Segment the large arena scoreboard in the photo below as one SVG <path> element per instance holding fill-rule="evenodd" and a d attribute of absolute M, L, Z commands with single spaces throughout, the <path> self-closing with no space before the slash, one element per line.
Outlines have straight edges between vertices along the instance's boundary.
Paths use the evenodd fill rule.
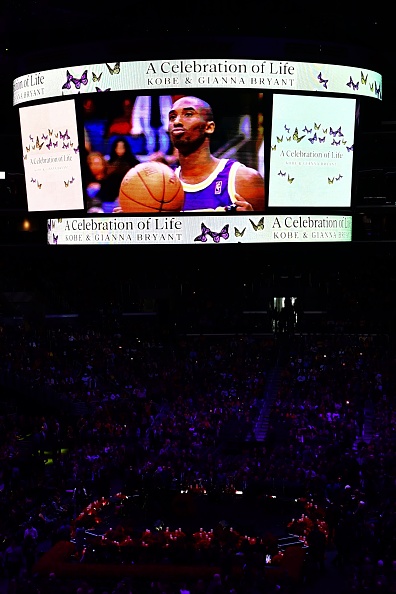
<path fill-rule="evenodd" d="M 19 114 L 28 211 L 45 213 L 47 223 L 47 236 L 49 245 L 187 244 L 206 245 L 241 243 L 320 242 L 347 242 L 352 240 L 352 227 L 361 116 L 367 106 L 382 100 L 382 76 L 366 68 L 328 64 L 261 59 L 173 59 L 85 64 L 26 74 L 14 80 L 13 99 Z M 194 194 L 198 186 L 182 182 L 185 192 L 192 193 L 193 200 L 164 209 L 162 204 L 157 210 L 134 194 L 134 186 L 128 190 L 130 199 L 139 205 L 129 212 L 120 206 L 121 179 L 104 197 L 100 195 L 100 178 L 89 164 L 95 159 L 111 165 L 117 141 L 126 142 L 137 164 L 144 164 L 143 170 L 155 170 L 157 160 L 165 163 L 173 175 L 180 179 L 178 153 L 172 143 L 169 128 L 174 101 L 188 97 L 198 98 L 210 105 L 215 127 L 210 139 L 210 150 L 223 169 L 231 159 L 259 173 L 263 191 L 253 210 L 240 211 L 233 207 L 194 208 Z M 213 193 L 220 195 L 231 179 L 212 176 Z"/>

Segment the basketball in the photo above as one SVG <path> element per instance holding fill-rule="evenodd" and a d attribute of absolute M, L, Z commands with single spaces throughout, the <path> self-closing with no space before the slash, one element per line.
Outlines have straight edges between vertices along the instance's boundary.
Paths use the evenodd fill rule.
<path fill-rule="evenodd" d="M 122 211 L 127 213 L 150 212 L 166 212 L 173 211 L 178 212 L 182 210 L 184 201 L 184 193 L 182 185 L 175 173 L 169 166 L 160 162 L 149 161 L 147 162 L 138 164 L 127 172 L 121 183 L 119 195 L 119 200 Z"/>

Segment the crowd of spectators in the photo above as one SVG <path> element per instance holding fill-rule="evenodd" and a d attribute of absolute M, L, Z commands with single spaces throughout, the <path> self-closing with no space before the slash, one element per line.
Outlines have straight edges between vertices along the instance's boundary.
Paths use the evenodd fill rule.
<path fill-rule="evenodd" d="M 60 589 L 55 575 L 44 581 L 32 574 L 42 541 L 54 542 L 72 537 L 77 515 L 96 497 L 110 497 L 116 490 L 158 499 L 175 490 L 232 494 L 241 489 L 247 502 L 269 495 L 300 501 L 304 514 L 291 520 L 289 530 L 297 532 L 309 520 L 313 525 L 325 521 L 326 545 L 336 550 L 335 564 L 345 575 L 351 591 L 395 591 L 395 415 L 392 388 L 394 360 L 391 337 L 384 335 L 333 335 L 259 336 L 139 337 L 78 324 L 64 327 L 36 328 L 23 326 L 2 329 L 0 340 L 3 393 L 0 455 L 2 566 L 11 590 L 39 592 Z M 66 592 L 87 591 L 175 592 L 185 589 L 200 592 L 256 592 L 263 586 L 263 570 L 243 582 L 227 581 L 226 569 L 217 583 L 162 584 L 148 583 L 91 584 L 71 582 L 63 586 Z M 254 429 L 262 406 L 273 400 L 265 442 L 255 441 Z M 276 373 L 280 381 L 270 389 L 269 378 Z"/>

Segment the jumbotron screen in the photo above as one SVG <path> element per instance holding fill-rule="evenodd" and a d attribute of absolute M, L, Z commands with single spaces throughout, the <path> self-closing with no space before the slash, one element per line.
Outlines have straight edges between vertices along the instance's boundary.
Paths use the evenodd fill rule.
<path fill-rule="evenodd" d="M 356 153 L 359 117 L 364 101 L 381 99 L 382 78 L 378 73 L 353 67 L 295 62 L 278 62 L 262 60 L 175 60 L 94 64 L 35 73 L 14 80 L 14 102 L 19 108 L 28 210 L 48 214 L 48 244 L 190 244 L 205 245 L 230 243 L 351 241 L 354 182 L 354 157 Z"/>

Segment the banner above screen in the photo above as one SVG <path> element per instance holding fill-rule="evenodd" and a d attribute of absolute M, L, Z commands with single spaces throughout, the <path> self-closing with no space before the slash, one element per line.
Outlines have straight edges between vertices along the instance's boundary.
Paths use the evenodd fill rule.
<path fill-rule="evenodd" d="M 163 89 L 216 88 L 255 89 L 281 91 L 301 91 L 366 96 L 382 100 L 382 76 L 374 71 L 353 67 L 327 64 L 268 60 L 196 59 L 184 60 L 164 60 L 123 62 L 83 65 L 37 72 L 19 77 L 13 81 L 13 105 L 50 98 L 87 93 L 133 90 L 144 90 L 151 91 Z"/>

